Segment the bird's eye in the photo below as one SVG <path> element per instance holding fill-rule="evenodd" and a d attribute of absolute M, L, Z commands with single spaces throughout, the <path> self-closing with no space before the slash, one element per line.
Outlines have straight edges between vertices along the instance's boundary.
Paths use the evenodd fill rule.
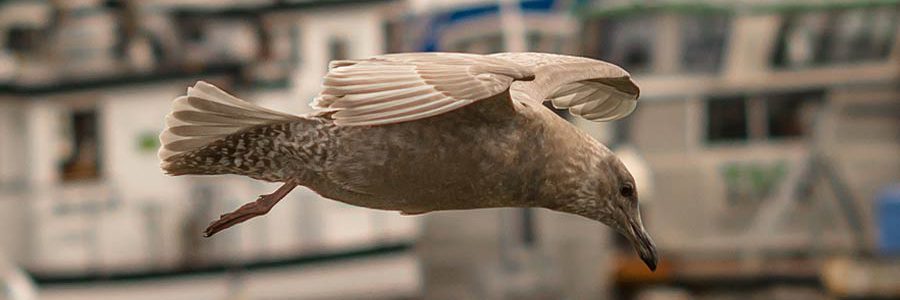
<path fill-rule="evenodd" d="M 620 194 L 624 197 L 632 197 L 634 194 L 634 188 L 632 184 L 630 183 L 625 183 L 620 189 Z"/>

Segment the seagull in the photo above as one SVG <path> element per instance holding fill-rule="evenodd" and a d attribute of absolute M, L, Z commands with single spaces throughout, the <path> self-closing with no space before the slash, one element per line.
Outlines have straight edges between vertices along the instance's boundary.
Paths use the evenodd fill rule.
<path fill-rule="evenodd" d="M 314 111 L 301 115 L 278 112 L 241 100 L 202 80 L 173 101 L 171 113 L 166 116 L 159 154 L 162 170 L 171 176 L 233 174 L 283 184 L 275 191 L 250 202 L 212 222 L 204 233 L 206 237 L 265 213 L 297 186 L 304 186 L 327 198 L 365 208 L 396 211 L 408 216 L 437 211 L 508 207 L 537 207 L 577 215 L 604 223 L 627 237 L 648 268 L 655 271 L 658 258 L 656 247 L 644 228 L 640 216 L 635 181 L 625 166 L 609 149 L 543 105 L 544 101 L 585 119 L 600 122 L 620 119 L 634 112 L 640 91 L 628 72 L 615 65 L 590 58 L 542 53 L 500 53 L 488 55 L 432 52 L 387 54 L 363 59 L 331 61 L 320 92 L 310 104 Z"/>

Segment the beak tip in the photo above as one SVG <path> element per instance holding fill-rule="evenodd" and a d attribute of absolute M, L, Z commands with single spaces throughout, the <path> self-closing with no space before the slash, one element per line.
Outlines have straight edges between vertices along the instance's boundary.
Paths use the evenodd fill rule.
<path fill-rule="evenodd" d="M 656 257 L 642 257 L 643 262 L 645 263 L 650 270 L 650 271 L 655 271 L 657 268 L 657 261 Z"/>

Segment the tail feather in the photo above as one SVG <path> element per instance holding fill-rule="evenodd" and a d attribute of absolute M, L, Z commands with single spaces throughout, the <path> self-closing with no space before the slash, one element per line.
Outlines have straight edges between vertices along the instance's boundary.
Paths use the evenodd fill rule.
<path fill-rule="evenodd" d="M 166 128 L 160 135 L 161 146 L 158 153 L 162 169 L 172 175 L 189 174 L 191 170 L 184 170 L 180 167 L 173 165 L 173 161 L 181 154 L 197 150 L 203 147 L 249 127 L 299 119 L 300 117 L 264 108 L 237 98 L 206 82 L 199 81 L 192 87 L 188 87 L 187 94 L 177 98 L 173 101 L 172 112 L 165 117 Z"/>

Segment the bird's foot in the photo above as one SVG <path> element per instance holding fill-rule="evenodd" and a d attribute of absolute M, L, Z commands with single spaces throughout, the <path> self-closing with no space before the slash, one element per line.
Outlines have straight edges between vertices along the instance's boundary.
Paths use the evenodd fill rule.
<path fill-rule="evenodd" d="M 258 216 L 266 214 L 271 208 L 259 204 L 259 200 L 245 204 L 236 210 L 232 212 L 221 215 L 219 219 L 211 223 L 204 232 L 204 237 L 209 237 L 218 232 Z M 267 195 L 263 195 L 258 199 L 262 200 Z"/>
<path fill-rule="evenodd" d="M 247 203 L 234 211 L 226 214 L 221 215 L 219 219 L 211 223 L 204 232 L 204 237 L 209 237 L 223 230 L 258 216 L 264 215 L 269 212 L 272 208 L 276 204 L 290 192 L 298 184 L 291 182 L 287 182 L 272 194 L 262 195 L 254 202 Z"/>

